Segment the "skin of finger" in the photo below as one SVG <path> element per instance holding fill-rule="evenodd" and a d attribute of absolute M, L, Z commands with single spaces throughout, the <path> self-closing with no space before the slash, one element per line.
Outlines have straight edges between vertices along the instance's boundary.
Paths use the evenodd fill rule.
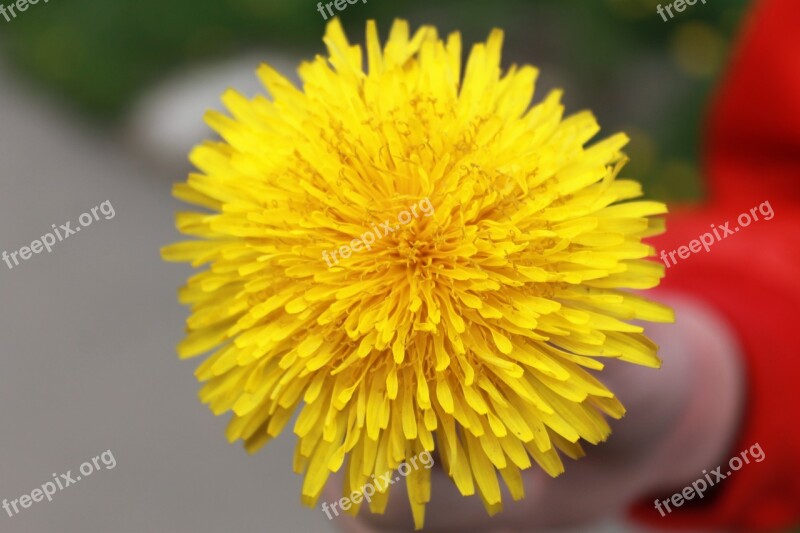
<path fill-rule="evenodd" d="M 653 478 L 648 491 L 662 493 L 664 489 L 681 488 L 698 477 L 702 469 L 715 467 L 740 450 L 733 450 L 744 416 L 744 405 L 746 394 L 745 364 L 741 346 L 734 330 L 718 312 L 707 304 L 688 295 L 672 294 L 673 306 L 678 306 L 681 311 L 677 316 L 677 323 L 687 344 L 691 346 L 691 396 L 679 424 L 662 446 L 657 475 Z"/>
<path fill-rule="evenodd" d="M 554 480 L 535 467 L 524 472 L 526 498 L 521 502 L 512 502 L 508 494 L 504 492 L 505 511 L 490 519 L 477 497 L 463 498 L 443 471 L 432 472 L 433 499 L 426 513 L 426 531 L 488 531 L 492 528 L 504 528 L 509 531 L 545 527 L 576 525 L 596 521 L 610 514 L 619 513 L 632 502 L 658 485 L 668 485 L 674 471 L 699 471 L 697 464 L 720 452 L 729 438 L 726 434 L 736 421 L 723 422 L 715 430 L 719 435 L 710 439 L 718 443 L 696 457 L 688 451 L 698 447 L 689 442 L 676 443 L 670 437 L 689 407 L 689 400 L 699 397 L 692 391 L 701 390 L 724 398 L 739 397 L 740 391 L 727 380 L 708 382 L 707 369 L 697 369 L 708 357 L 717 364 L 725 364 L 735 347 L 729 332 L 719 326 L 711 311 L 684 298 L 667 296 L 679 315 L 685 317 L 675 325 L 658 325 L 648 328 L 648 333 L 661 347 L 660 355 L 665 362 L 659 371 L 611 360 L 598 377 L 616 393 L 629 411 L 621 421 L 612 421 L 612 438 L 596 446 L 584 445 L 588 456 L 577 462 L 565 458 L 566 473 Z M 394 490 L 385 516 L 363 514 L 353 523 L 370 525 L 369 531 L 390 531 L 395 527 L 410 527 L 410 513 L 404 491 Z M 707 408 L 706 418 L 711 418 L 721 409 L 718 405 Z M 683 455 L 675 458 L 674 447 L 684 445 Z M 718 387 L 730 387 L 729 391 L 718 391 Z M 676 460 L 686 464 L 676 465 Z"/>

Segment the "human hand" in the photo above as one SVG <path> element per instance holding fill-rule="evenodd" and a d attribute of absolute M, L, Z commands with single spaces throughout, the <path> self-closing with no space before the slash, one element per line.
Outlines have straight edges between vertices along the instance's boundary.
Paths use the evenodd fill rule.
<path fill-rule="evenodd" d="M 585 457 L 577 461 L 565 458 L 565 473 L 554 479 L 535 466 L 523 472 L 526 494 L 524 499 L 514 502 L 506 490 L 503 495 L 504 511 L 490 518 L 477 496 L 462 497 L 438 461 L 431 473 L 431 502 L 427 505 L 424 531 L 447 533 L 533 531 L 542 528 L 574 526 L 591 523 L 620 512 L 645 495 L 655 493 L 667 494 L 695 478 L 702 469 L 719 463 L 731 446 L 740 416 L 743 385 L 741 364 L 734 335 L 712 309 L 685 297 L 662 293 L 658 299 L 673 307 L 677 316 L 675 324 L 646 324 L 646 332 L 660 347 L 661 369 L 656 370 L 614 360 L 604 360 L 606 367 L 598 376 L 626 407 L 627 413 L 620 421 L 611 420 L 612 433 L 607 441 L 596 446 L 584 443 Z M 385 514 L 376 516 L 365 510 L 356 518 L 341 516 L 335 519 L 336 525 L 345 531 L 359 533 L 414 530 L 405 487 L 394 484 Z M 333 481 L 326 490 L 325 497 L 330 500 L 339 499 L 341 484 Z"/>

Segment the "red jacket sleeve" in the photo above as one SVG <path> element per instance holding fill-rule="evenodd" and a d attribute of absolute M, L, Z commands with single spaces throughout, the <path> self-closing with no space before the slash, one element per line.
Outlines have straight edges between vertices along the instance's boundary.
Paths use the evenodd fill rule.
<path fill-rule="evenodd" d="M 727 468 L 727 460 L 758 442 L 766 459 L 746 466 L 715 486 L 704 500 L 685 505 L 663 518 L 654 510 L 652 500 L 634 509 L 634 516 L 655 526 L 698 529 L 763 531 L 781 529 L 800 524 L 800 355 L 794 336 L 800 329 L 795 323 L 800 309 L 800 88 L 800 0 L 764 0 L 755 4 L 712 110 L 704 154 L 705 171 L 709 178 L 709 203 L 693 210 L 675 210 L 667 219 L 667 233 L 653 241 L 659 253 L 677 250 L 715 228 L 724 236 L 705 251 L 674 256 L 677 262 L 667 269 L 663 287 L 688 292 L 716 307 L 735 329 L 744 351 L 747 386 L 744 416 L 736 443 L 721 463 Z M 719 229 L 728 221 L 731 233 Z M 766 221 L 770 209 L 775 214 Z"/>

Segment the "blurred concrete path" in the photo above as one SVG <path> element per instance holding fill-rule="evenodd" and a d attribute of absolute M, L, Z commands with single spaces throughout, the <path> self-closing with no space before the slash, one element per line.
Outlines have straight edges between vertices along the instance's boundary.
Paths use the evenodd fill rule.
<path fill-rule="evenodd" d="M 70 219 L 74 228 L 80 214 L 108 199 L 117 212 L 112 220 L 101 219 L 53 247 L 52 253 L 37 254 L 12 270 L 0 262 L 0 337 L 3 341 L 0 377 L 0 498 L 15 499 L 52 479 L 52 473 L 76 472 L 82 463 L 110 448 L 118 463 L 113 470 L 101 470 L 13 517 L 0 510 L 0 532 L 118 533 L 321 532 L 333 531 L 321 511 L 304 509 L 299 503 L 301 479 L 291 471 L 294 439 L 290 432 L 269 446 L 269 452 L 250 457 L 237 445 L 229 445 L 224 437 L 225 417 L 216 418 L 196 399 L 195 361 L 179 362 L 173 345 L 181 338 L 186 310 L 178 305 L 174 294 L 190 270 L 161 262 L 158 247 L 179 238 L 173 227 L 173 214 L 179 204 L 170 199 L 170 185 L 185 175 L 165 175 L 125 153 L 114 139 L 84 128 L 0 69 L 0 250 L 16 250 Z"/>

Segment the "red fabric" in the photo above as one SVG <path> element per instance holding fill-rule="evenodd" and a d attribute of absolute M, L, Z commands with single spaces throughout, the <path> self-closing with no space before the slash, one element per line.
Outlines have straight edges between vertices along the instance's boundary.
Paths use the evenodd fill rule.
<path fill-rule="evenodd" d="M 755 4 L 710 115 L 704 162 L 709 181 L 709 203 L 693 210 L 674 210 L 667 220 L 667 234 L 653 240 L 657 250 L 674 250 L 729 220 L 734 229 L 739 214 L 768 201 L 774 210 L 773 219 L 757 221 L 714 244 L 708 252 L 694 253 L 667 269 L 664 288 L 689 292 L 716 307 L 734 327 L 744 350 L 747 381 L 746 410 L 737 442 L 721 462 L 725 473 L 728 459 L 759 442 L 766 456 L 763 462 L 746 465 L 707 492 L 705 499 L 680 507 L 663 518 L 654 508 L 652 499 L 637 506 L 632 515 L 652 526 L 699 529 L 760 531 L 781 530 L 800 523 L 800 390 L 800 350 L 796 341 L 800 328 L 796 323 L 800 302 L 800 141 L 800 0 L 763 0 Z"/>

